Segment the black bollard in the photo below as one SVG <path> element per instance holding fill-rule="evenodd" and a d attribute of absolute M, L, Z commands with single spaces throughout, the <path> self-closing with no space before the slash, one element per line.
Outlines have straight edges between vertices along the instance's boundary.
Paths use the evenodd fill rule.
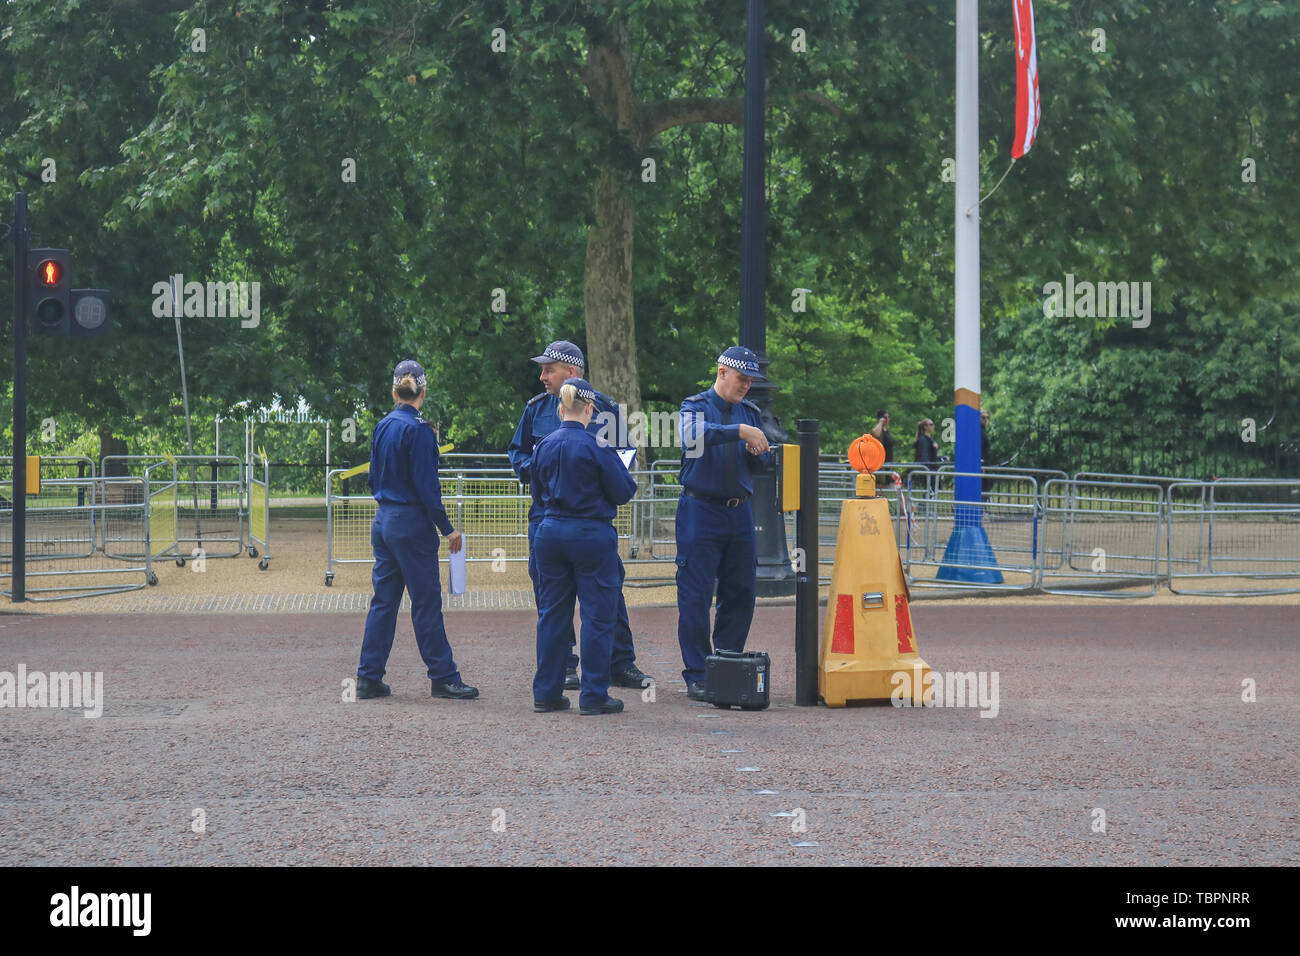
<path fill-rule="evenodd" d="M 819 482 L 818 478 L 819 420 L 802 419 L 797 421 L 800 450 L 800 505 L 796 521 L 796 553 L 801 562 L 796 571 L 796 647 L 795 651 L 796 687 L 795 693 L 797 706 L 815 706 L 818 702 L 818 634 L 819 612 Z"/>

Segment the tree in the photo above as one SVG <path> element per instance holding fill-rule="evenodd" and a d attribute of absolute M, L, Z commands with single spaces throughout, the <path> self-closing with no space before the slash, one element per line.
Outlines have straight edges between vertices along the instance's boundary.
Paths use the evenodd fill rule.
<path fill-rule="evenodd" d="M 596 384 L 627 403 L 669 409 L 709 379 L 711 359 L 734 337 L 739 267 L 740 96 L 743 20 L 738 4 L 632 0 L 570 3 L 242 2 L 226 7 L 143 4 L 87 15 L 72 3 L 4 6 L 0 155 L 14 182 L 30 182 L 50 153 L 74 157 L 54 188 L 33 189 L 33 209 L 47 235 L 78 236 L 78 270 L 117 291 L 118 338 L 72 356 L 42 340 L 31 359 L 39 407 L 50 407 L 69 368 L 87 397 L 87 420 L 125 426 L 164 419 L 177 393 L 171 321 L 152 317 L 150 286 L 167 275 L 262 282 L 262 325 L 250 330 L 196 318 L 185 325 L 193 405 L 209 412 L 301 396 L 332 418 L 388 404 L 386 366 L 406 354 L 421 358 L 434 377 L 427 408 L 463 448 L 502 449 L 535 382 L 527 357 L 552 338 L 573 338 L 586 348 Z M 1105 339 L 1122 351 L 1099 365 L 1134 409 L 1166 407 L 1142 389 L 1176 379 L 1168 408 L 1204 415 L 1208 402 L 1260 404 L 1273 327 L 1283 326 L 1283 380 L 1293 375 L 1296 160 L 1296 103 L 1286 86 L 1300 4 L 1256 0 L 1169 13 L 1148 2 L 1108 6 L 1090 0 L 1038 10 L 1044 122 L 1035 148 L 982 207 L 985 396 L 1000 425 L 1042 414 L 1061 381 L 1083 382 Z M 779 1 L 768 4 L 769 349 L 783 408 L 824 415 L 823 434 L 838 442 L 862 433 L 881 404 L 901 422 L 931 416 L 951 384 L 952 185 L 940 175 L 952 148 L 952 3 L 946 2 Z M 1079 331 L 1042 315 L 1043 285 L 1068 273 L 1097 280 L 1153 281 L 1152 331 L 1124 331 L 1099 318 Z M 1010 11 L 997 9 L 982 26 L 982 152 L 986 189 L 1005 168 L 1013 95 Z M 1260 332 L 1212 353 L 1213 333 L 1257 315 Z M 55 35 L 71 68 L 56 73 L 44 51 Z M 1198 381 L 1168 345 L 1202 356 Z M 805 313 L 792 309 L 793 289 L 808 288 Z"/>

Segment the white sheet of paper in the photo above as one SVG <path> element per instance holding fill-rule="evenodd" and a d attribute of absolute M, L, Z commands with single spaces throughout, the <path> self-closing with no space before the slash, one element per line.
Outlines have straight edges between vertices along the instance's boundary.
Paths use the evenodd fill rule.
<path fill-rule="evenodd" d="M 626 468 L 630 471 L 636 456 L 636 449 L 628 449 L 618 451 L 619 456 Z"/>
<path fill-rule="evenodd" d="M 466 574 L 466 549 L 463 543 L 460 551 L 449 555 L 449 594 L 458 595 L 466 593 L 467 589 Z"/>

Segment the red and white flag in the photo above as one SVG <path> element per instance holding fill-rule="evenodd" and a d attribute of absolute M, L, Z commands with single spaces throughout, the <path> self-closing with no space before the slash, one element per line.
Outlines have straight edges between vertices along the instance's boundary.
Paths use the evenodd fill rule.
<path fill-rule="evenodd" d="M 1016 38 L 1016 107 L 1015 138 L 1011 154 L 1014 159 L 1018 159 L 1028 152 L 1035 140 L 1040 116 L 1040 106 L 1038 80 L 1038 66 L 1032 4 L 1032 0 L 1013 0 L 1013 10 Z"/>

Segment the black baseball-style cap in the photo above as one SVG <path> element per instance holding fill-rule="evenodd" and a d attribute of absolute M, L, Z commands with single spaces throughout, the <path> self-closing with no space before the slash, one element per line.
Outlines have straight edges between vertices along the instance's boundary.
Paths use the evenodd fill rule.
<path fill-rule="evenodd" d="M 404 376 L 410 375 L 414 377 L 418 388 L 425 389 L 427 381 L 425 371 L 419 363 L 411 358 L 399 362 L 393 372 L 393 383 L 396 387 Z"/>
<path fill-rule="evenodd" d="M 767 381 L 766 377 L 761 374 L 757 354 L 744 346 L 733 346 L 725 350 L 717 359 L 717 363 L 723 366 L 731 368 L 757 381 Z"/>

